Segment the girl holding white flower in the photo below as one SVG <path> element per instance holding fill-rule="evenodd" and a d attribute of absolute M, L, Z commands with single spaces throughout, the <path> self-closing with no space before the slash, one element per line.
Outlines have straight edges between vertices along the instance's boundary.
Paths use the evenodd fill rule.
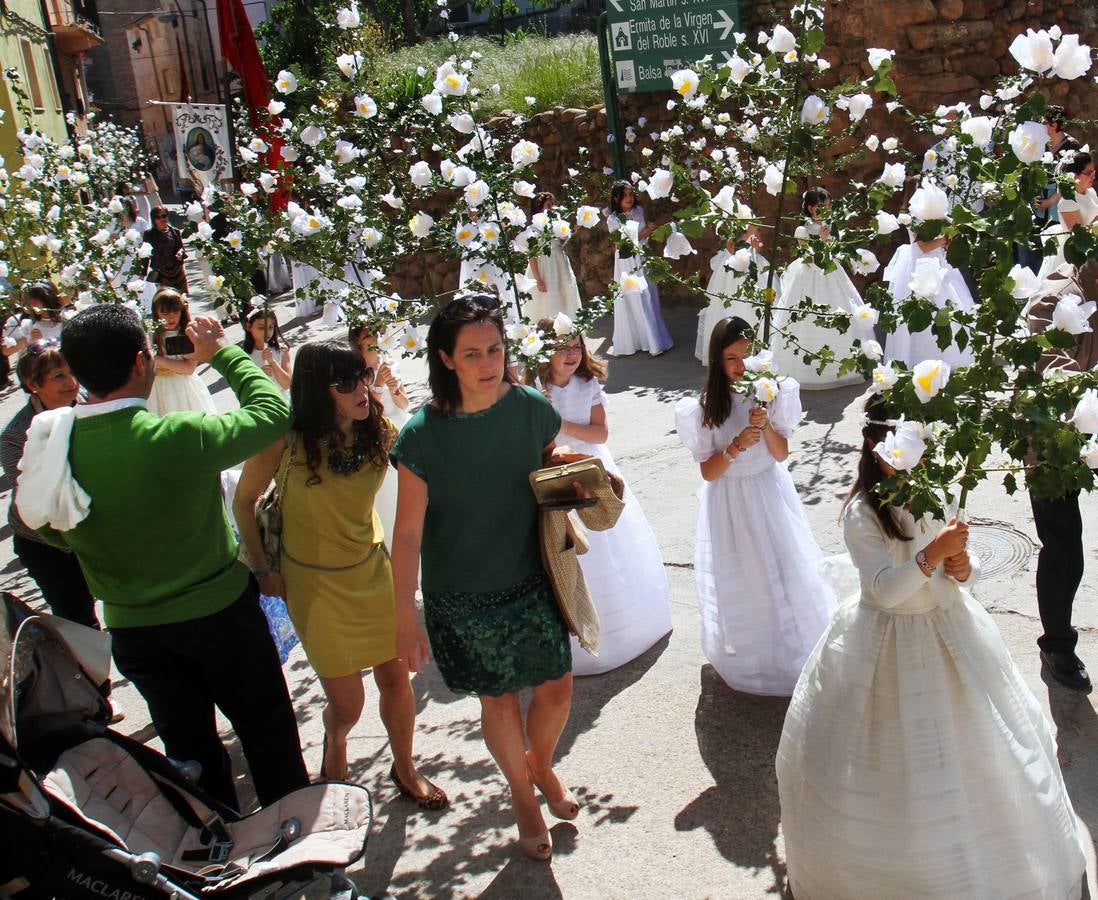
<path fill-rule="evenodd" d="M 600 621 L 599 656 L 594 657 L 581 647 L 575 636 L 571 636 L 573 675 L 592 675 L 607 672 L 635 659 L 671 631 L 667 578 L 657 541 L 637 499 L 626 486 L 625 507 L 616 525 L 607 531 L 588 533 L 589 549 L 578 561 Z M 560 440 L 576 452 L 600 458 L 608 471 L 621 474 L 607 446 L 609 432 L 606 414 L 607 401 L 601 385 L 607 375 L 607 363 L 589 354 L 582 334 L 574 331 L 570 320 L 560 314 L 554 322 L 544 318 L 537 326 L 547 342 L 558 347 L 548 363 L 538 368 L 537 376 L 551 404 L 561 415 Z"/>
<path fill-rule="evenodd" d="M 700 400 L 681 399 L 675 411 L 678 435 L 699 464 L 702 478 L 694 570 L 701 617 L 702 645 L 706 657 L 731 688 L 755 694 L 789 696 L 814 644 L 826 627 L 835 606 L 834 594 L 819 572 L 823 556 L 812 535 L 792 479 L 784 463 L 789 453 L 788 440 L 802 415 L 798 383 L 791 378 L 758 378 L 751 393 L 770 402 L 762 406 L 735 390 L 751 364 L 752 333 L 747 321 L 734 316 L 717 323 L 710 339 L 708 377 Z"/>
<path fill-rule="evenodd" d="M 535 322 L 546 318 L 552 319 L 561 313 L 571 318 L 575 316 L 582 304 L 575 276 L 561 239 L 554 236 L 551 242 L 548 255 L 531 258 L 526 273 L 527 277 L 534 279 L 536 286 L 524 308 L 525 318 Z M 531 218 L 540 213 L 549 213 L 555 205 L 555 198 L 551 192 L 540 192 L 532 199 L 530 209 Z"/>
<path fill-rule="evenodd" d="M 795 322 L 791 321 L 792 312 L 803 301 L 810 299 L 812 303 L 845 312 L 862 303 L 862 298 L 844 269 L 838 265 L 831 273 L 819 268 L 807 257 L 799 257 L 788 266 L 782 276 L 780 299 L 774 311 L 773 324 L 777 331 L 771 342 L 779 371 L 792 375 L 806 390 L 825 389 L 861 382 L 861 376 L 856 372 L 840 376 L 838 372 L 838 360 L 855 355 L 852 331 L 841 335 L 833 328 L 815 323 L 811 317 Z M 807 221 L 797 229 L 796 237 L 803 242 L 815 236 L 825 241 L 831 240 L 831 227 L 823 218 L 831 202 L 830 192 L 820 186 L 807 190 L 803 197 L 803 210 Z M 803 352 L 816 353 L 824 347 L 831 347 L 835 360 L 820 373 L 818 361 L 804 362 Z"/>
<path fill-rule="evenodd" d="M 885 420 L 885 402 L 874 396 L 867 404 L 858 476 L 844 510 L 844 534 L 858 580 L 851 571 L 850 591 L 804 668 L 787 713 L 776 762 L 790 890 L 798 898 L 962 897 L 983 900 L 1011 897 L 1057 900 L 1078 896 L 1085 867 L 1080 830 L 1064 786 L 1049 722 L 1012 661 L 992 618 L 967 590 L 979 577 L 979 561 L 967 551 L 967 525 L 956 520 L 915 519 L 906 509 L 882 505 L 874 489 L 884 478 L 917 465 L 926 447 L 919 427 Z"/>
<path fill-rule="evenodd" d="M 642 350 L 656 357 L 672 348 L 673 342 L 662 316 L 657 287 L 644 278 L 643 257 L 622 257 L 619 250 L 615 248 L 614 265 L 614 279 L 623 289 L 614 304 L 614 326 L 612 355 L 626 356 Z M 656 226 L 647 223 L 643 208 L 636 203 L 632 185 L 626 181 L 618 181 L 612 186 L 610 204 L 606 211 L 608 228 L 613 233 L 625 227 L 636 244 L 646 243 Z M 637 282 L 638 290 L 628 290 L 628 285 Z"/>
<path fill-rule="evenodd" d="M 725 246 L 711 260 L 712 275 L 706 289 L 710 304 L 700 312 L 695 350 L 695 357 L 704 365 L 708 365 L 708 348 L 710 336 L 717 323 L 731 314 L 735 302 L 727 302 L 735 297 L 749 274 L 751 265 L 756 266 L 756 281 L 760 289 L 766 289 L 770 263 L 760 252 L 763 242 L 755 228 L 751 227 L 739 238 L 729 239 Z M 774 288 L 776 294 L 781 294 L 781 278 L 775 277 Z"/>

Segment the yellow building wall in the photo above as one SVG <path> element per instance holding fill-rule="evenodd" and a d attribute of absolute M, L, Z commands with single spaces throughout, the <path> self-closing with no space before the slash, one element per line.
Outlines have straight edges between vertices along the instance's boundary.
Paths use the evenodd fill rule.
<path fill-rule="evenodd" d="M 11 67 L 19 70 L 23 89 L 31 99 L 32 127 L 60 142 L 68 139 L 60 92 L 57 84 L 47 36 L 48 25 L 44 22 L 38 0 L 6 0 L 6 12 L 0 12 L 0 67 L 5 71 Z M 27 124 L 17 107 L 9 86 L 5 81 L 0 87 L 0 106 L 3 110 L 3 119 L 0 123 L 0 155 L 4 155 L 6 167 L 10 170 L 16 169 L 19 150 L 16 132 Z M 28 71 L 28 60 L 33 71 Z"/>

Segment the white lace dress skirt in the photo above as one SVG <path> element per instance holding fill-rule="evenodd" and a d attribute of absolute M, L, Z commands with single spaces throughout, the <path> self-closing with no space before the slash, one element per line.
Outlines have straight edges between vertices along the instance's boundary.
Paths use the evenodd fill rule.
<path fill-rule="evenodd" d="M 703 653 L 730 688 L 752 694 L 790 696 L 805 662 L 835 610 L 835 594 L 821 572 L 823 556 L 813 536 L 787 466 L 776 461 L 762 442 L 744 451 L 720 478 L 703 484 L 698 494 L 700 503 L 694 561 Z M 734 402 L 733 415 L 718 429 L 703 428 L 697 400 L 681 400 L 675 411 L 679 435 L 699 463 L 729 443 L 747 424 L 747 404 Z M 772 426 L 786 432 L 779 412 L 771 408 Z"/>
<path fill-rule="evenodd" d="M 525 304 L 524 311 L 526 318 L 535 324 L 542 318 L 554 319 L 561 312 L 570 318 L 574 318 L 580 307 L 581 300 L 576 279 L 565 249 L 559 240 L 553 240 L 549 256 L 539 257 L 537 261 L 540 273 L 548 290 L 543 294 L 534 287 L 531 292 L 531 298 Z M 530 278 L 534 278 L 532 267 L 528 266 L 525 275 Z"/>
<path fill-rule="evenodd" d="M 309 295 L 308 289 L 311 282 L 319 277 L 319 272 L 313 266 L 291 260 L 291 275 L 295 300 L 294 315 L 299 318 L 309 318 L 318 312 L 318 304 Z"/>
<path fill-rule="evenodd" d="M 889 288 L 898 307 L 912 295 L 910 284 L 917 260 L 935 258 L 947 271 L 938 294 L 932 300 L 939 309 L 947 306 L 963 311 L 971 311 L 977 307 L 961 272 L 947 263 L 945 250 L 941 248 L 925 253 L 915 243 L 899 250 L 886 271 Z M 898 324 L 893 332 L 887 336 L 885 344 L 885 359 L 902 362 L 908 369 L 927 359 L 942 359 L 952 367 L 972 364 L 974 357 L 968 346 L 962 351 L 955 342 L 943 349 L 938 346 L 937 339 L 930 328 L 912 334 L 906 325 Z"/>
<path fill-rule="evenodd" d="M 890 613 L 861 605 L 857 596 L 844 603 L 806 666 L 788 711 L 776 761 L 790 887 L 797 900 L 876 900 L 886 897 L 935 897 L 971 900 L 1062 900 L 1079 897 L 1084 861 L 1048 721 L 1012 662 L 992 619 L 966 591 L 962 602 L 947 611 L 938 608 L 923 614 Z"/>
<path fill-rule="evenodd" d="M 574 675 L 596 675 L 615 669 L 642 654 L 672 630 L 667 575 L 655 536 L 638 500 L 626 485 L 626 502 L 620 518 L 613 528 L 602 532 L 588 530 L 589 552 L 579 556 L 580 567 L 600 620 L 599 656 L 595 658 L 580 646 L 575 636 L 571 636 Z M 602 460 L 607 471 L 621 474 L 605 444 L 591 444 L 568 437 L 567 444 L 578 452 L 588 453 Z"/>
<path fill-rule="evenodd" d="M 777 372 L 795 379 L 807 390 L 824 389 L 860 383 L 864 380 L 858 372 L 852 372 L 842 376 L 838 374 L 838 361 L 853 354 L 853 329 L 841 334 L 836 330 L 816 323 L 814 317 L 810 316 L 787 326 L 795 342 L 787 346 L 785 334 L 772 332 L 771 345 Z M 790 319 L 789 308 L 797 306 L 805 297 L 829 309 L 851 311 L 851 303 L 861 302 L 861 297 L 846 272 L 840 267 L 828 273 L 801 257 L 791 263 L 782 275 L 782 290 L 771 322 L 777 328 L 785 328 Z M 833 350 L 836 362 L 830 363 L 820 375 L 818 361 L 807 364 L 794 352 L 798 347 L 814 352 L 826 346 Z"/>
<path fill-rule="evenodd" d="M 741 300 L 731 300 L 726 307 L 724 299 L 734 297 L 748 273 L 739 273 L 725 264 L 731 255 L 726 249 L 722 249 L 711 260 L 712 275 L 706 289 L 709 305 L 700 311 L 695 349 L 695 356 L 705 366 L 708 362 L 708 345 L 713 330 L 718 322 L 730 316 L 739 316 L 754 325 L 757 319 L 755 306 Z M 765 289 L 767 285 L 769 263 L 761 254 L 755 253 L 754 258 L 757 268 L 757 283 L 760 290 Z M 775 274 L 773 286 L 776 296 L 781 296 L 781 278 Z"/>
<path fill-rule="evenodd" d="M 147 403 L 148 410 L 159 417 L 172 412 L 193 411 L 207 413 L 212 415 L 217 413 L 217 409 L 209 390 L 198 374 L 184 375 L 163 371 L 157 373 Z"/>
<path fill-rule="evenodd" d="M 649 282 L 647 289 L 640 293 L 619 296 L 614 305 L 614 322 L 611 355 L 626 356 L 642 351 L 655 355 L 665 352 L 674 345 L 662 315 L 657 284 Z M 619 281 L 627 273 L 643 269 L 641 258 L 620 258 L 615 253 L 614 280 Z"/>

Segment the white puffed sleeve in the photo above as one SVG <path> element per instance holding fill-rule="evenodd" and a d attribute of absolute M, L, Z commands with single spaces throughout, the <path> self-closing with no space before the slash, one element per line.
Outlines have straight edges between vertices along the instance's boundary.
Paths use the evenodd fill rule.
<path fill-rule="evenodd" d="M 795 379 L 787 377 L 778 377 L 779 391 L 777 397 L 770 403 L 768 415 L 771 425 L 777 433 L 787 438 L 791 436 L 793 432 L 803 417 L 803 411 L 800 398 L 800 389 L 799 384 Z"/>
<path fill-rule="evenodd" d="M 697 462 L 701 463 L 713 456 L 717 451 L 717 430 L 702 425 L 702 408 L 697 399 L 685 398 L 677 403 L 675 409 L 676 428 L 680 439 L 694 457 Z"/>

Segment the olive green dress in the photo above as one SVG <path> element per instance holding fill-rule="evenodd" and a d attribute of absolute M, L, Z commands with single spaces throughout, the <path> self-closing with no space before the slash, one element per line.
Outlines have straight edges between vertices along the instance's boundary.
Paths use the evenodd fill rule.
<path fill-rule="evenodd" d="M 541 563 L 536 504 L 527 476 L 542 465 L 542 450 L 559 432 L 560 416 L 539 392 L 523 386 L 512 386 L 491 408 L 474 414 L 445 414 L 429 405 L 420 409 L 403 428 L 390 456 L 427 482 L 428 496 L 421 550 L 425 621 L 434 657 L 448 687 L 459 692 L 498 696 L 558 678 L 572 670 L 569 639 Z"/>
<path fill-rule="evenodd" d="M 297 441 L 296 455 L 288 474 L 282 505 L 283 515 L 281 570 L 285 586 L 287 609 L 311 665 L 320 677 L 342 677 L 388 661 L 396 657 L 395 602 L 390 561 L 383 543 L 383 528 L 372 504 L 387 470 L 368 459 L 360 470 L 346 476 L 329 469 L 325 450 L 319 469 L 320 483 L 309 484 L 310 475 L 301 441 L 291 432 L 290 441 Z M 280 486 L 292 453 L 284 453 L 275 477 Z"/>

